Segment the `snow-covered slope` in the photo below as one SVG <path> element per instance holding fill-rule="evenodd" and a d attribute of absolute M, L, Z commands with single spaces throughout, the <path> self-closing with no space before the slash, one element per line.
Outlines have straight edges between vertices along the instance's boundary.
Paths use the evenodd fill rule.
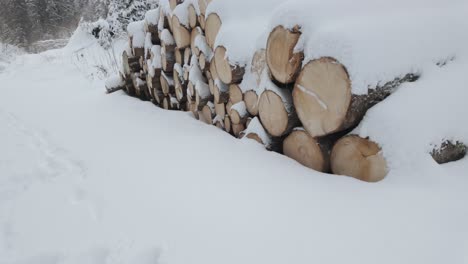
<path fill-rule="evenodd" d="M 204 264 L 357 263 L 362 264 L 389 263 L 460 264 L 468 262 L 468 191 L 468 159 L 442 166 L 436 165 L 427 153 L 427 144 L 438 135 L 447 135 L 466 140 L 466 77 L 468 58 L 461 57 L 442 68 L 435 68 L 416 83 L 405 85 L 387 100 L 371 110 L 357 132 L 369 136 L 383 144 L 392 169 L 385 180 L 376 184 L 368 184 L 346 177 L 333 176 L 314 172 L 283 156 L 266 151 L 255 143 L 247 140 L 238 141 L 214 127 L 205 125 L 185 113 L 168 112 L 120 93 L 105 96 L 103 81 L 96 79 L 95 66 L 106 65 L 108 56 L 82 37 L 64 49 L 19 57 L 0 76 L 0 263 L 80 264 L 125 263 Z M 437 130 L 428 135 L 421 129 L 436 123 Z"/>

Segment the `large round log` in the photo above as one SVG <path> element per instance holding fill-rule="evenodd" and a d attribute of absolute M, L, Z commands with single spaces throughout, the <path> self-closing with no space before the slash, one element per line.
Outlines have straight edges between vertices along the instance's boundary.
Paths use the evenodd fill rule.
<path fill-rule="evenodd" d="M 431 151 L 431 155 L 435 161 L 439 164 L 443 164 L 456 161 L 463 159 L 466 155 L 467 151 L 467 146 L 461 142 L 459 141 L 455 141 L 447 140 L 438 146 L 437 146 Z"/>
<path fill-rule="evenodd" d="M 300 128 L 295 130 L 283 141 L 283 151 L 285 155 L 295 160 L 301 164 L 316 171 L 325 172 L 330 172 L 330 153 L 335 141 L 331 138 L 314 138 L 307 133 L 304 129 Z"/>
<path fill-rule="evenodd" d="M 260 97 L 259 104 L 259 117 L 264 127 L 268 132 L 270 134 L 275 137 L 280 137 L 289 133 L 293 128 L 299 124 L 292 100 L 289 90 L 285 89 L 273 88 L 274 84 L 271 84 L 271 88 L 264 91 Z"/>
<path fill-rule="evenodd" d="M 210 13 L 206 19 L 205 28 L 205 33 L 207 42 L 209 46 L 213 49 L 215 48 L 215 41 L 221 27 L 221 20 L 219 16 L 215 13 Z"/>
<path fill-rule="evenodd" d="M 295 49 L 301 35 L 299 27 L 295 27 L 292 29 L 287 29 L 282 26 L 278 26 L 273 29 L 268 38 L 267 43 L 266 58 L 271 74 L 276 81 L 285 84 L 293 83 L 301 68 L 302 61 L 304 57 L 303 52 L 297 52 Z"/>
<path fill-rule="evenodd" d="M 352 93 L 351 82 L 346 68 L 336 60 L 332 58 L 325 57 L 319 59 L 313 60 L 306 64 L 298 77 L 292 94 L 297 113 L 305 129 L 314 137 L 323 136 L 354 127 L 361 121 L 368 109 L 389 96 L 401 83 L 415 81 L 418 77 L 413 74 L 409 74 L 401 78 L 397 78 L 392 81 L 377 87 L 369 87 L 368 94 L 362 95 L 356 95 Z"/>
<path fill-rule="evenodd" d="M 381 148 L 374 142 L 368 139 L 365 139 L 355 135 L 350 135 L 344 137 L 337 142 L 333 148 L 331 154 L 331 167 L 333 174 L 342 175 L 353 177 L 360 180 L 368 182 L 377 182 L 383 180 L 387 174 L 387 164 L 382 154 Z"/>
<path fill-rule="evenodd" d="M 229 58 L 226 55 L 226 48 L 222 46 L 218 46 L 215 51 L 214 56 L 214 61 L 215 61 L 218 78 L 225 83 L 228 84 L 238 83 L 241 82 L 245 72 L 245 67 L 238 65 L 233 65 L 229 62 Z"/>

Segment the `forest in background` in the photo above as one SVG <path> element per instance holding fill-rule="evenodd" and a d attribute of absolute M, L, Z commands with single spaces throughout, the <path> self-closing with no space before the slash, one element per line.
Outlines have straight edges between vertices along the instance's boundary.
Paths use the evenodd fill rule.
<path fill-rule="evenodd" d="M 0 0 L 2 8 L 0 10 L 0 43 L 5 43 L 17 46 L 27 50 L 29 46 L 35 42 L 43 40 L 62 38 L 68 38 L 80 22 L 91 22 L 100 19 L 104 19 L 107 23 L 112 36 L 117 37 L 123 34 L 128 23 L 134 21 L 142 19 L 146 11 L 151 8 L 157 6 L 157 0 Z"/>

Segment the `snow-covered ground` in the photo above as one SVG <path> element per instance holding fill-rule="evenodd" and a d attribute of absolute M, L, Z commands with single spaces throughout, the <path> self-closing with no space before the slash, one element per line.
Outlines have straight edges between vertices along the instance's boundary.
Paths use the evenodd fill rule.
<path fill-rule="evenodd" d="M 421 148 L 412 154 L 409 148 L 386 145 L 392 169 L 386 180 L 376 184 L 363 183 L 347 177 L 330 176 L 312 171 L 283 156 L 266 151 L 254 142 L 237 140 L 213 127 L 199 122 L 186 113 L 165 111 L 120 93 L 105 95 L 103 81 L 97 79 L 113 69 L 109 67 L 115 57 L 97 48 L 92 40 L 81 37 L 66 48 L 35 55 L 26 55 L 16 58 L 0 76 L 0 264 L 118 264 L 188 264 L 262 264 L 305 263 L 413 264 L 468 263 L 468 159 L 438 167 Z M 460 82 L 453 82 L 449 88 L 433 85 L 426 91 L 414 84 L 406 86 L 370 112 L 359 131 L 387 142 L 403 136 L 406 128 L 395 126 L 401 120 L 411 124 L 411 117 L 433 105 L 423 99 L 434 99 L 441 95 L 439 88 L 448 90 L 438 103 L 444 108 L 457 98 Z M 460 73 L 466 64 L 455 62 L 443 70 L 423 79 L 423 84 L 433 83 Z M 466 113 L 458 103 L 464 101 L 463 96 L 454 107 L 460 123 L 466 123 Z M 408 98 L 413 98 L 419 94 L 418 108 L 411 109 Z M 427 125 L 432 115 L 428 115 L 414 125 Z M 450 130 L 456 120 L 451 117 L 444 125 Z M 399 114 L 387 110 L 400 107 L 406 111 Z M 408 137 L 418 137 L 414 130 Z"/>

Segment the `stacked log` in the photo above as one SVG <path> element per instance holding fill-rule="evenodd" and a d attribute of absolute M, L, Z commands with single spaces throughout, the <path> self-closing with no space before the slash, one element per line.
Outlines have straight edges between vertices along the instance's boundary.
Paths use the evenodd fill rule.
<path fill-rule="evenodd" d="M 350 176 L 368 182 L 376 182 L 385 178 L 388 168 L 382 149 L 377 142 L 348 133 L 359 124 L 368 110 L 385 99 L 404 83 L 417 81 L 419 76 L 416 72 L 409 72 L 405 75 L 400 75 L 387 82 L 371 83 L 367 85 L 367 93 L 356 93 L 347 66 L 332 56 L 324 56 L 307 60 L 301 42 L 303 34 L 301 26 L 273 25 L 263 46 L 251 52 L 247 62 L 233 59 L 232 46 L 219 40 L 219 36 L 228 35 L 226 30 L 233 28 L 221 13 L 217 13 L 209 8 L 210 0 L 160 0 L 160 8 L 148 11 L 143 22 L 133 22 L 128 27 L 129 45 L 123 56 L 123 73 L 107 85 L 108 92 L 123 90 L 132 96 L 137 96 L 144 100 L 149 99 L 157 106 L 170 110 L 183 110 L 192 112 L 194 117 L 238 137 L 255 141 L 261 144 L 268 150 L 279 152 L 316 171 Z M 444 163 L 460 159 L 466 155 L 467 147 L 458 141 L 445 141 L 430 153 L 437 163 Z M 254 25 L 255 16 L 246 16 L 243 27 L 233 32 L 245 32 L 247 36 L 256 35 L 247 25 Z M 256 46 L 241 40 L 236 45 Z"/>

